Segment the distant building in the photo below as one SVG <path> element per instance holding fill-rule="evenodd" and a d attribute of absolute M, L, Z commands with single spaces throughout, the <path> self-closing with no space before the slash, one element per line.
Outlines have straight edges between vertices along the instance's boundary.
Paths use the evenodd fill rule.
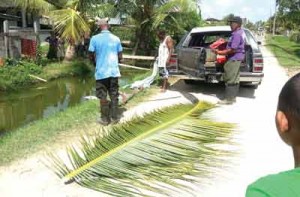
<path fill-rule="evenodd" d="M 25 40 L 30 40 L 36 42 L 36 33 L 38 33 L 42 38 L 49 35 L 49 31 L 51 30 L 50 20 L 45 17 L 38 16 L 38 17 L 32 15 L 32 13 L 28 12 L 24 9 L 17 8 L 14 1 L 10 0 L 1 0 L 0 3 L 0 57 L 4 57 L 19 58 L 22 54 L 22 48 L 26 47 L 21 44 L 27 42 L 21 42 Z M 40 31 L 41 27 L 47 30 L 41 30 Z"/>
<path fill-rule="evenodd" d="M 209 18 L 205 19 L 205 23 L 206 21 L 209 25 L 210 24 L 216 23 L 221 21 L 221 20 L 214 18 Z"/>

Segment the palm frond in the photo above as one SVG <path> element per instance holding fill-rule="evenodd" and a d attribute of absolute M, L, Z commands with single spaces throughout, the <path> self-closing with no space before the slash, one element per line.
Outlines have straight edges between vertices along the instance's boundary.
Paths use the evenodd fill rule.
<path fill-rule="evenodd" d="M 71 39 L 75 40 L 73 41 L 78 41 L 84 33 L 90 31 L 89 27 L 87 23 L 77 10 L 73 10 L 75 9 L 67 8 L 69 9 L 64 9 L 52 11 L 50 14 L 51 18 L 54 22 L 54 26 L 57 32 L 58 31 L 59 32 L 62 38 Z"/>
<path fill-rule="evenodd" d="M 19 7 L 24 8 L 27 10 L 29 10 L 41 13 L 46 13 L 55 8 L 54 7 L 54 6 L 46 1 L 44 0 L 32 0 L 28 1 L 20 0 L 14 0 L 15 4 Z"/>
<path fill-rule="evenodd" d="M 171 16 L 173 15 L 171 14 L 182 13 L 191 12 L 196 10 L 196 5 L 195 1 L 191 0 L 171 0 L 166 3 L 162 5 L 157 9 L 156 10 L 154 15 L 153 16 L 154 21 L 152 27 L 154 29 L 156 29 L 161 23 L 165 21 L 166 18 Z M 176 18 L 175 20 L 172 16 L 171 18 L 175 22 L 176 22 Z M 178 26 L 179 28 L 181 27 L 179 26 Z"/>
<path fill-rule="evenodd" d="M 231 144 L 231 136 L 233 129 L 233 125 L 224 123 L 219 123 L 206 119 L 201 118 L 201 114 L 209 109 L 213 108 L 213 105 L 205 102 L 200 102 L 196 105 L 188 104 L 182 104 L 162 109 L 127 122 L 110 127 L 103 127 L 101 132 L 93 139 L 82 137 L 81 148 L 75 147 L 70 147 L 67 149 L 69 161 L 67 162 L 55 155 L 51 155 L 55 172 L 59 176 L 67 181 L 72 180 L 83 186 L 115 196 L 152 196 L 157 194 L 166 195 L 182 193 L 189 193 L 191 189 L 187 183 L 196 183 L 200 182 L 199 177 L 207 177 L 223 165 L 225 160 L 227 160 L 234 155 L 231 151 L 222 149 L 222 144 Z"/>

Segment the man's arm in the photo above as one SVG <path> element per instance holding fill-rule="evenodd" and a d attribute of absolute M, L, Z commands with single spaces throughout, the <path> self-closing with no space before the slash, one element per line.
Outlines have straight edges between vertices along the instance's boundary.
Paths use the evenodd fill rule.
<path fill-rule="evenodd" d="M 123 58 L 122 51 L 120 52 L 118 52 L 118 61 L 120 64 Z"/>
<path fill-rule="evenodd" d="M 238 44 L 240 43 L 241 39 L 243 39 L 240 35 L 236 35 L 232 37 L 231 46 L 230 48 L 223 50 L 220 51 L 217 49 L 216 48 L 215 53 L 221 55 L 226 55 L 235 54 L 236 52 L 237 47 L 238 49 Z"/>
<path fill-rule="evenodd" d="M 169 57 L 168 55 L 167 63 L 165 64 L 169 65 L 170 62 L 169 62 L 171 58 L 173 52 L 174 46 L 172 38 L 169 36 L 168 37 L 166 41 L 166 44 L 168 48 L 169 52 Z"/>
<path fill-rule="evenodd" d="M 221 55 L 225 55 L 234 54 L 236 52 L 235 49 L 231 48 L 227 48 L 229 49 L 221 50 L 221 51 L 217 49 L 215 49 L 215 53 Z"/>
<path fill-rule="evenodd" d="M 89 58 L 93 65 L 96 66 L 95 55 L 95 53 L 90 51 L 89 52 Z"/>

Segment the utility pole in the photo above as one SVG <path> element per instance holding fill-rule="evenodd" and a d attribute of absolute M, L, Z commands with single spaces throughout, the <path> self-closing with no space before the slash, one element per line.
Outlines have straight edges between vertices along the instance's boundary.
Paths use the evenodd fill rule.
<path fill-rule="evenodd" d="M 277 11 L 277 0 L 275 0 L 275 8 L 274 13 L 273 26 L 273 30 L 272 35 L 274 36 L 276 32 L 276 25 Z M 279 6 L 279 1 L 281 0 L 278 0 L 278 4 Z"/>

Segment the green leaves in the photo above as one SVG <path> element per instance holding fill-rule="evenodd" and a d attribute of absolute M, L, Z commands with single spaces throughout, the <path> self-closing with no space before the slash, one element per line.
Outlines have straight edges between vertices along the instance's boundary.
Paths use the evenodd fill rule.
<path fill-rule="evenodd" d="M 52 155 L 54 167 L 58 175 L 66 180 L 73 180 L 83 186 L 115 196 L 128 196 L 155 195 L 160 194 L 169 195 L 175 192 L 178 196 L 178 192 L 182 194 L 191 192 L 192 188 L 190 183 L 201 183 L 204 179 L 198 177 L 206 177 L 224 164 L 224 158 L 229 159 L 233 154 L 229 151 L 222 150 L 222 144 L 231 144 L 231 137 L 232 125 L 213 122 L 207 119 L 200 118 L 202 113 L 212 108 L 212 104 L 201 102 L 195 105 L 182 104 L 156 111 L 143 117 L 135 118 L 129 122 L 124 123 L 110 127 L 103 127 L 100 133 L 92 139 L 83 137 L 80 147 L 69 147 L 67 152 L 69 160 L 67 163 L 57 156 Z"/>
<path fill-rule="evenodd" d="M 70 8 L 65 9 L 57 10 L 51 12 L 51 18 L 54 22 L 55 29 L 59 32 L 62 38 L 71 39 L 74 41 L 78 41 L 85 32 L 90 32 L 89 27 L 87 23 L 78 11 L 75 10 Z"/>

